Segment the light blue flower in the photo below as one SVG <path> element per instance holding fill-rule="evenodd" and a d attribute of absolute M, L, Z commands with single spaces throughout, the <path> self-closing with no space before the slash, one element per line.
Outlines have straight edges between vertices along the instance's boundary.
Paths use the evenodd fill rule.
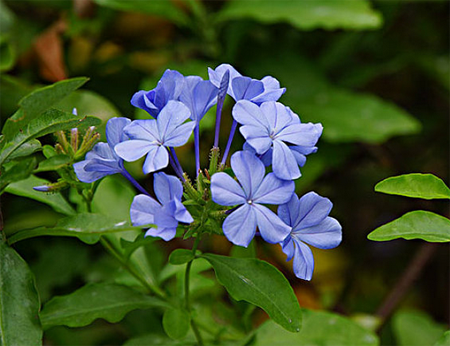
<path fill-rule="evenodd" d="M 137 195 L 132 202 L 130 210 L 130 215 L 133 225 L 137 226 L 141 226 L 149 224 L 154 224 L 158 227 L 148 229 L 145 235 L 148 236 L 159 237 L 167 241 L 171 240 L 175 237 L 178 224 L 180 222 L 189 224 L 194 221 L 190 214 L 181 202 L 183 190 L 182 185 L 179 179 L 161 172 L 154 174 L 154 190 L 158 201 L 146 195 Z"/>
<path fill-rule="evenodd" d="M 315 146 L 322 132 L 322 125 L 309 123 L 305 124 L 301 123 L 299 117 L 287 107 L 277 102 L 265 102 L 259 106 L 247 100 L 240 100 L 234 107 L 232 113 L 235 120 L 242 125 L 239 130 L 250 146 L 255 150 L 258 155 L 262 155 L 268 153 L 272 158 L 272 167 L 273 171 L 278 178 L 287 180 L 298 179 L 301 175 L 299 167 L 304 165 L 306 159 L 304 155 L 317 151 Z"/>
<path fill-rule="evenodd" d="M 97 143 L 91 151 L 86 154 L 85 160 L 74 164 L 73 166 L 78 179 L 83 182 L 90 183 L 109 175 L 124 172 L 123 161 L 115 152 L 114 149 L 115 145 L 129 138 L 124 134 L 123 129 L 132 122 L 130 119 L 124 118 L 111 118 L 106 125 L 106 131 L 107 143 Z"/>
<path fill-rule="evenodd" d="M 294 192 L 295 186 L 294 182 L 278 179 L 272 172 L 265 176 L 265 166 L 256 156 L 247 151 L 238 151 L 231 158 L 231 167 L 239 183 L 226 173 L 222 172 L 214 174 L 211 178 L 211 188 L 212 200 L 219 205 L 228 206 L 239 206 L 223 221 L 223 231 L 226 237 L 234 244 L 247 247 L 254 236 L 258 228 L 264 240 L 270 243 L 278 243 L 284 240 L 290 232 L 290 227 L 283 222 L 276 214 L 261 204 L 269 204 L 278 205 L 288 202 Z"/>
<path fill-rule="evenodd" d="M 210 81 L 204 80 L 198 76 L 187 76 L 185 79 L 184 86 L 178 100 L 188 107 L 191 113 L 191 117 L 190 118 L 198 123 L 212 106 L 217 102 L 218 88 L 213 85 Z"/>
<path fill-rule="evenodd" d="M 135 93 L 131 100 L 131 104 L 148 112 L 155 119 L 170 100 L 178 100 L 184 86 L 184 76 L 180 73 L 178 71 L 167 69 L 155 88 L 149 91 L 142 90 Z"/>
<path fill-rule="evenodd" d="M 278 207 L 278 214 L 283 221 L 292 227 L 292 231 L 282 243 L 282 250 L 287 256 L 287 261 L 289 261 L 294 257 L 293 267 L 295 275 L 299 278 L 307 280 L 311 280 L 314 267 L 314 259 L 311 250 L 306 244 L 308 244 L 320 249 L 330 249 L 338 246 L 342 239 L 342 227 L 336 219 L 328 216 L 332 208 L 332 204 L 330 200 L 320 196 L 314 192 L 310 192 L 299 199 L 295 193 L 289 202 Z"/>
<path fill-rule="evenodd" d="M 243 100 L 248 100 L 257 104 L 260 104 L 267 101 L 277 101 L 287 89 L 281 88 L 279 82 L 274 78 L 270 76 L 266 76 L 262 80 L 258 80 L 243 76 L 233 67 L 228 64 L 222 64 L 214 70 L 208 67 L 210 82 L 219 88 L 222 78 L 226 71 L 229 71 L 230 75 L 228 90 L 228 94 L 236 101 Z"/>
<path fill-rule="evenodd" d="M 116 153 L 122 158 L 127 161 L 134 161 L 146 155 L 147 156 L 143 166 L 143 171 L 145 174 L 159 170 L 166 167 L 169 162 L 169 153 L 166 147 L 178 147 L 184 145 L 188 140 L 196 124 L 195 122 L 190 122 L 184 123 L 190 116 L 190 111 L 182 102 L 170 100 L 167 104 L 161 111 L 157 119 L 147 120 L 136 120 L 124 128 L 124 132 L 130 139 L 115 146 Z"/>

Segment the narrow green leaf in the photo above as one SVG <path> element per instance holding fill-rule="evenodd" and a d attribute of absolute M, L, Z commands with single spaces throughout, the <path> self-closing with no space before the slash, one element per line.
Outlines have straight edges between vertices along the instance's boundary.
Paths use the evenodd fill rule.
<path fill-rule="evenodd" d="M 68 155 L 60 154 L 40 162 L 38 167 L 35 171 L 35 173 L 40 172 L 49 171 L 53 171 L 65 166 L 71 162 L 71 158 Z"/>
<path fill-rule="evenodd" d="M 267 312 L 270 317 L 288 331 L 297 332 L 300 330 L 301 322 L 301 310 L 293 290 L 288 281 L 279 270 L 268 263 L 260 260 L 254 259 L 231 258 L 212 254 L 205 254 L 201 256 L 209 261 L 214 269 L 218 280 L 227 290 L 232 297 L 237 300 L 244 300 L 260 307 Z"/>
<path fill-rule="evenodd" d="M 149 296 L 125 286 L 109 283 L 100 283 L 98 284 L 89 284 L 68 295 L 56 297 L 49 301 L 44 307 L 40 314 L 42 325 L 45 330 L 51 327 L 61 325 L 72 327 L 80 327 L 88 325 L 98 318 L 104 319 L 111 323 L 115 323 L 119 321 L 129 312 L 136 309 L 145 309 L 157 307 L 167 307 L 166 303 L 157 298 Z"/>
<path fill-rule="evenodd" d="M 2 241 L 0 241 L 0 343 L 2 346 L 23 345 L 42 345 L 42 337 L 43 333 L 39 322 L 38 315 L 40 306 L 39 297 L 35 287 L 33 275 L 29 269 L 27 264 L 15 251 Z"/>
<path fill-rule="evenodd" d="M 8 240 L 10 244 L 26 239 L 41 236 L 69 236 L 76 237 L 85 242 L 91 244 L 98 242 L 101 234 L 127 231 L 130 230 L 138 230 L 141 228 L 137 227 L 131 226 L 128 221 L 118 221 L 101 214 L 85 213 L 81 213 L 76 215 L 60 219 L 54 227 L 41 227 L 20 231 L 10 236 Z"/>
<path fill-rule="evenodd" d="M 375 191 L 390 194 L 398 195 L 415 198 L 430 199 L 450 199 L 450 190 L 441 179 L 432 174 L 428 174 L 412 173 L 388 178 L 378 183 L 375 187 Z"/>
<path fill-rule="evenodd" d="M 60 193 L 45 193 L 33 190 L 33 187 L 38 186 L 45 185 L 50 182 L 32 175 L 28 178 L 24 180 L 18 181 L 11 184 L 5 189 L 6 192 L 20 196 L 26 197 L 32 199 L 39 201 L 48 205 L 58 212 L 67 215 L 73 215 L 77 213 L 75 211 Z"/>
<path fill-rule="evenodd" d="M 415 346 L 432 345 L 438 341 L 446 329 L 444 325 L 441 325 L 433 321 L 431 317 L 425 313 L 418 311 L 408 311 L 404 310 L 396 313 L 392 319 L 392 327 L 395 338 L 399 346 Z"/>
<path fill-rule="evenodd" d="M 288 0 L 278 1 L 251 0 L 245 1 L 233 0 L 228 2 L 224 9 L 218 15 L 218 20 L 231 20 L 245 18 L 253 19 L 268 24 L 280 22 L 287 22 L 299 29 L 304 30 L 309 30 L 320 28 L 331 30 L 338 29 L 374 29 L 379 28 L 382 24 L 382 18 L 380 13 L 372 9 L 369 2 L 364 0 L 342 1 L 323 0 L 307 1 Z"/>
<path fill-rule="evenodd" d="M 163 327 L 167 335 L 171 338 L 176 340 L 181 339 L 186 336 L 189 330 L 190 326 L 190 316 L 188 312 L 182 309 L 178 309 L 170 308 L 165 311 L 163 317 L 162 324 L 163 322 Z"/>
<path fill-rule="evenodd" d="M 437 214 L 431 212 L 418 210 L 407 213 L 399 218 L 372 231 L 368 236 L 368 240 L 379 241 L 386 241 L 401 238 L 409 240 L 412 239 L 421 239 L 430 242 L 450 242 L 450 220 Z"/>
<path fill-rule="evenodd" d="M 255 346 L 273 346 L 277 345 L 282 346 L 286 345 L 293 346 L 308 346 L 312 345 L 331 346 L 350 346 L 354 345 L 363 346 L 375 346 L 379 345 L 379 341 L 376 335 L 372 332 L 363 328 L 354 322 L 348 319 L 336 314 L 321 311 L 303 310 L 303 325 L 300 333 L 291 333 L 282 329 L 271 321 L 267 321 L 257 330 Z"/>
<path fill-rule="evenodd" d="M 446 346 L 450 345 L 450 330 L 449 330 L 445 332 L 444 333 L 437 341 L 433 346 Z"/>
<path fill-rule="evenodd" d="M 191 250 L 185 249 L 176 249 L 170 254 L 169 259 L 169 263 L 170 263 L 174 265 L 179 265 L 187 263 L 195 258 L 195 257 Z"/>

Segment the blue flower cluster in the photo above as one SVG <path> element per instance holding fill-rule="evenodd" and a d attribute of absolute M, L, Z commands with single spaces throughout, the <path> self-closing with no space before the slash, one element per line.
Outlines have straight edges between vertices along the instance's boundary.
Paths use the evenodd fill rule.
<path fill-rule="evenodd" d="M 215 140 L 212 153 L 218 157 L 219 134 L 222 106 L 227 93 L 236 101 L 232 110 L 233 123 L 221 162 L 209 172 L 205 170 L 204 184 L 209 188 L 200 198 L 202 203 L 198 204 L 213 217 L 220 213 L 223 233 L 232 244 L 247 247 L 257 233 L 268 243 L 281 245 L 289 260 L 293 259 L 294 272 L 297 277 L 311 280 L 314 264 L 312 253 L 307 244 L 324 250 L 338 246 L 342 239 L 341 225 L 329 215 L 333 203 L 311 191 L 299 199 L 295 193 L 294 180 L 301 176 L 300 168 L 306 163 L 306 156 L 317 151 L 316 144 L 322 132 L 322 124 L 303 123 L 292 110 L 277 101 L 286 91 L 275 78 L 268 76 L 258 80 L 243 76 L 230 65 L 223 64 L 214 69 L 209 69 L 209 81 L 196 76 L 184 76 L 177 71 L 167 70 L 153 90 L 137 92 L 131 99 L 132 105 L 146 111 L 153 119 L 131 121 L 125 118 L 111 118 L 106 127 L 107 143 L 99 143 L 86 155 L 86 159 L 73 165 L 79 181 L 90 183 L 107 175 L 119 173 L 125 176 L 143 193 L 134 198 L 130 212 L 133 225 L 156 224 L 145 234 L 169 241 L 176 236 L 178 224 L 197 225 L 196 212 L 191 206 L 197 202 L 182 204 L 183 186 L 187 197 L 190 182 L 178 159 L 174 148 L 185 145 L 193 133 L 194 139 L 197 178 L 204 176 L 200 166 L 200 154 L 199 124 L 207 112 L 217 103 Z M 133 179 L 124 167 L 123 161 L 134 161 L 144 156 L 143 173 L 153 173 L 155 199 Z M 244 149 L 233 154 L 230 160 L 233 177 L 224 171 L 232 141 L 237 127 L 245 140 Z M 167 167 L 169 162 L 177 176 L 171 176 L 159 171 Z M 278 213 L 273 212 L 267 205 L 278 206 Z"/>

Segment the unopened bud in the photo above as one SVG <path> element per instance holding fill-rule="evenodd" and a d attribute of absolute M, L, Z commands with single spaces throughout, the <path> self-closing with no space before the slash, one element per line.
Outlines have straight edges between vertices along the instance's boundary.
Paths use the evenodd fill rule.
<path fill-rule="evenodd" d="M 78 128 L 72 128 L 71 131 L 71 146 L 75 153 L 78 149 Z"/>

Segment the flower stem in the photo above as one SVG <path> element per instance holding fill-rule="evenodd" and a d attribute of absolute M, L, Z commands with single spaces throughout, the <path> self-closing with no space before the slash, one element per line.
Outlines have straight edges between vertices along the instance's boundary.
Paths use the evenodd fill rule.
<path fill-rule="evenodd" d="M 229 76 L 230 74 L 228 70 L 224 73 L 219 88 L 217 104 L 216 112 L 216 116 L 215 133 L 214 147 L 218 147 L 219 145 L 219 139 L 220 127 L 222 110 L 224 102 L 228 88 L 229 82 Z"/>
<path fill-rule="evenodd" d="M 225 166 L 226 162 L 230 149 L 233 139 L 237 127 L 237 123 L 234 119 L 231 127 L 230 132 L 230 133 L 226 148 L 220 165 L 221 167 Z"/>
<path fill-rule="evenodd" d="M 129 172 L 124 169 L 123 170 L 122 172 L 121 172 L 123 176 L 127 179 L 141 192 L 146 195 L 150 196 L 150 195 L 135 179 L 131 176 Z"/>
<path fill-rule="evenodd" d="M 200 169 L 200 151 L 199 132 L 199 124 L 198 122 L 196 126 L 194 129 L 194 143 L 195 151 L 196 169 L 196 175 L 198 176 Z"/>
<path fill-rule="evenodd" d="M 169 154 L 169 158 L 172 165 L 176 173 L 183 182 L 184 182 L 183 172 L 184 172 L 178 159 L 175 151 L 173 147 L 170 147 L 170 152 L 172 155 L 171 157 Z M 172 159 L 173 157 L 173 161 Z"/>
<path fill-rule="evenodd" d="M 185 287 L 185 307 L 188 312 L 191 313 L 190 301 L 189 294 L 189 290 L 190 272 L 193 261 L 194 260 L 192 260 L 187 263 L 185 274 L 185 283 L 184 281 Z M 191 315 L 191 326 L 197 340 L 198 344 L 198 345 L 203 346 L 204 344 L 200 333 L 196 323 L 193 317 Z M 194 243 L 192 250 L 194 257 L 197 249 L 200 241 L 200 236 L 197 236 Z"/>

